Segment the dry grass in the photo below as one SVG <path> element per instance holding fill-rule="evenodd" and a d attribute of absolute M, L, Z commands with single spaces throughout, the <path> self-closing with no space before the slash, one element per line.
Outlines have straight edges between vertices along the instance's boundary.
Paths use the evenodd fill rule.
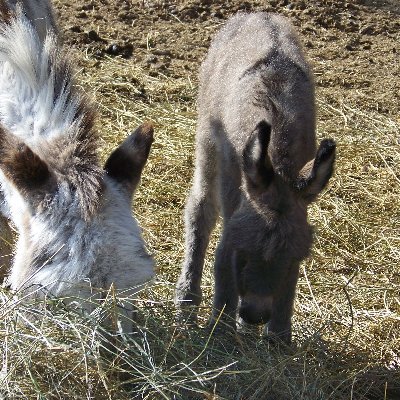
<path fill-rule="evenodd" d="M 134 206 L 150 249 L 155 255 L 159 269 L 158 281 L 145 291 L 138 302 L 140 313 L 137 333 L 129 338 L 113 338 L 99 327 L 103 318 L 113 311 L 112 298 L 89 316 L 82 315 L 79 309 L 65 307 L 62 301 L 48 300 L 46 309 L 35 304 L 16 302 L 6 290 L 0 294 L 0 338 L 3 369 L 0 378 L 0 398 L 77 399 L 272 399 L 400 399 L 400 341 L 399 192 L 400 180 L 399 121 L 390 120 L 379 114 L 364 113 L 354 105 L 326 97 L 323 91 L 319 96 L 319 137 L 331 136 L 339 142 L 337 168 L 329 188 L 311 209 L 310 218 L 317 230 L 313 254 L 302 266 L 294 319 L 295 345 L 291 348 L 272 348 L 252 332 L 240 338 L 225 336 L 214 337 L 202 330 L 178 330 L 174 323 L 173 288 L 183 255 L 182 211 L 192 172 L 196 82 L 192 82 L 193 76 L 173 80 L 165 76 L 152 77 L 131 63 L 116 59 L 97 64 L 86 58 L 78 75 L 82 85 L 94 91 L 101 115 L 99 125 L 104 157 L 126 134 L 143 120 L 153 120 L 156 125 L 155 141 Z M 211 273 L 212 255 L 216 240 L 215 234 L 209 251 L 204 282 L 205 299 L 201 317 L 205 323 L 210 310 L 212 278 Z"/>

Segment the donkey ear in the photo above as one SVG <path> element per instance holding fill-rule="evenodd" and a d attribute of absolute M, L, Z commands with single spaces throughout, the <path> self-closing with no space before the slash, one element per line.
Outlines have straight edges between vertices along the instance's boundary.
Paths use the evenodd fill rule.
<path fill-rule="evenodd" d="M 263 191 L 267 188 L 273 179 L 274 173 L 270 159 L 268 155 L 268 150 L 271 134 L 271 126 L 265 121 L 261 121 L 250 135 L 243 152 L 243 168 L 247 186 L 249 190 Z"/>
<path fill-rule="evenodd" d="M 56 181 L 47 164 L 36 154 L 25 143 L 2 127 L 0 127 L 0 166 L 6 178 L 10 180 L 21 193 L 33 201 L 38 200 L 37 197 L 44 193 L 48 193 L 56 189 Z"/>
<path fill-rule="evenodd" d="M 301 170 L 296 182 L 296 187 L 307 200 L 314 201 L 317 196 L 327 184 L 333 172 L 336 150 L 336 143 L 331 139 L 324 139 L 320 145 L 315 158 L 307 163 Z"/>
<path fill-rule="evenodd" d="M 126 188 L 131 196 L 140 180 L 141 174 L 148 157 L 153 140 L 154 129 L 152 123 L 146 122 L 140 126 L 116 149 L 111 154 L 105 164 L 104 169 L 109 176 L 126 187 Z"/>

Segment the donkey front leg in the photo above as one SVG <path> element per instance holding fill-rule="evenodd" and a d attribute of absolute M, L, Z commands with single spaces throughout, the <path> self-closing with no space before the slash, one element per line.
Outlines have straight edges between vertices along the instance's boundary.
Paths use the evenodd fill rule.
<path fill-rule="evenodd" d="M 235 155 L 232 149 L 224 149 L 221 155 L 222 160 L 219 166 L 220 179 L 219 182 L 219 190 L 221 201 L 221 211 L 224 222 L 223 232 L 222 237 L 216 252 L 214 268 L 215 288 L 214 295 L 213 310 L 210 323 L 213 327 L 217 320 L 222 318 L 222 321 L 230 326 L 231 328 L 236 329 L 236 315 L 238 303 L 238 297 L 237 274 L 243 267 L 244 260 L 233 247 L 230 238 L 231 233 L 229 221 L 234 213 L 239 207 L 241 199 L 240 195 L 241 173 L 240 169 L 234 161 Z"/>
<path fill-rule="evenodd" d="M 288 344 L 291 344 L 292 334 L 291 318 L 293 313 L 293 309 L 299 272 L 299 264 L 293 264 L 286 275 L 281 282 L 278 289 L 274 294 L 271 318 L 267 325 L 265 326 L 263 335 L 269 339 L 275 340 L 275 338 L 279 339 Z"/>
<path fill-rule="evenodd" d="M 178 308 L 178 318 L 184 321 L 196 323 L 197 319 L 197 310 L 202 298 L 201 286 L 201 280 L 206 250 L 208 245 L 211 232 L 215 225 L 218 212 L 218 207 L 216 189 L 216 159 L 215 148 L 211 141 L 204 137 L 199 139 L 196 149 L 196 165 L 193 185 L 187 203 L 185 210 L 185 257 L 181 273 L 177 283 L 175 301 Z"/>
<path fill-rule="evenodd" d="M 236 274 L 234 270 L 234 260 L 235 254 L 225 235 L 223 235 L 220 243 L 217 248 L 214 268 L 215 288 L 214 292 L 213 309 L 209 327 L 213 327 L 218 321 L 221 321 L 236 331 L 236 316 L 239 296 L 237 287 Z"/>

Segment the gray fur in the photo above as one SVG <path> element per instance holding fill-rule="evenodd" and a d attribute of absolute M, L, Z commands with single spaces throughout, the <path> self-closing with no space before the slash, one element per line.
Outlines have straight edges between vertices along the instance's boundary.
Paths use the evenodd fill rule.
<path fill-rule="evenodd" d="M 103 297 L 110 287 L 127 295 L 134 293 L 154 275 L 153 260 L 146 250 L 140 228 L 131 210 L 133 196 L 148 156 L 153 139 L 153 128 L 151 124 L 143 124 L 114 151 L 102 169 L 98 157 L 98 138 L 94 127 L 95 113 L 86 96 L 75 85 L 70 62 L 61 49 L 47 1 L 24 1 L 15 8 L 9 8 L 4 0 L 0 0 L 0 201 L 1 211 L 17 229 L 18 237 L 13 263 L 6 283 L 15 291 L 30 291 L 39 295 L 78 296 L 82 299 Z M 39 21 L 50 21 L 45 30 L 38 27 Z M 131 328 L 129 322 L 122 327 L 125 331 Z M 132 304 L 123 304 L 124 310 L 130 309 Z M 88 308 L 90 303 L 82 301 Z"/>
<path fill-rule="evenodd" d="M 335 154 L 335 143 L 329 139 L 322 142 L 316 157 L 314 82 L 311 70 L 306 60 L 296 33 L 287 19 L 273 14 L 257 13 L 253 14 L 239 14 L 231 19 L 216 36 L 201 67 L 194 180 L 185 210 L 186 247 L 184 264 L 177 285 L 176 300 L 182 318 L 194 319 L 201 300 L 201 279 L 206 248 L 219 211 L 223 218 L 223 233 L 216 253 L 214 270 L 215 278 L 214 309 L 211 323 L 215 322 L 222 310 L 230 323 L 234 325 L 239 305 L 239 315 L 254 323 L 268 323 L 266 329 L 287 341 L 291 339 L 291 318 L 300 261 L 308 256 L 312 242 L 312 232 L 307 220 L 307 206 L 325 185 L 332 173 Z"/>
<path fill-rule="evenodd" d="M 8 5 L 11 9 L 15 10 L 18 8 L 27 16 L 37 32 L 43 42 L 48 31 L 52 31 L 58 35 L 58 26 L 57 26 L 53 8 L 49 0 L 7 0 Z"/>

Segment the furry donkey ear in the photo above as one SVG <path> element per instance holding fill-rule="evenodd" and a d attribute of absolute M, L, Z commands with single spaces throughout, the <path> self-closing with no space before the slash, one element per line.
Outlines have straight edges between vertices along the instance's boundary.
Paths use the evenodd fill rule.
<path fill-rule="evenodd" d="M 268 150 L 271 134 L 271 126 L 265 121 L 261 121 L 250 135 L 243 152 L 243 169 L 247 186 L 249 190 L 263 191 L 267 188 L 273 179 L 274 173 L 270 159 L 268 155 Z"/>
<path fill-rule="evenodd" d="M 314 201 L 317 196 L 327 184 L 333 172 L 336 150 L 336 143 L 331 139 L 324 139 L 320 145 L 315 158 L 307 163 L 301 170 L 296 182 L 296 187 L 307 200 Z"/>
<path fill-rule="evenodd" d="M 140 126 L 116 149 L 111 154 L 105 164 L 104 168 L 109 176 L 126 187 L 126 188 L 131 196 L 140 180 L 141 174 L 148 157 L 153 140 L 154 129 L 152 123 L 146 122 Z"/>
<path fill-rule="evenodd" d="M 55 178 L 46 163 L 36 154 L 25 143 L 2 127 L 0 127 L 0 167 L 4 174 L 27 199 L 31 201 L 40 200 L 43 195 L 56 190 L 57 186 Z"/>

